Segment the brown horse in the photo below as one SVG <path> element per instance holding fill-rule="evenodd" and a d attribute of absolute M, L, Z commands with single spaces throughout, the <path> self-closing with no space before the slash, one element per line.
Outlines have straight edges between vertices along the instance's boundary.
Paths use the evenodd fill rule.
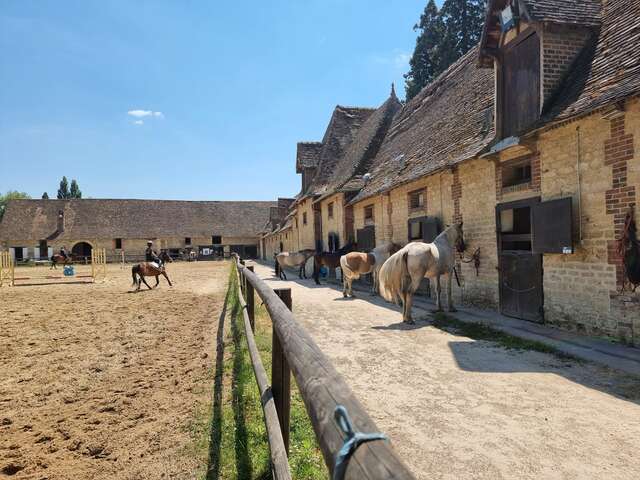
<path fill-rule="evenodd" d="M 319 276 L 320 278 L 320 270 L 323 266 L 330 269 L 335 269 L 340 266 L 340 260 L 341 256 L 354 250 L 356 244 L 350 243 L 335 252 L 323 252 L 314 255 L 314 268 L 313 277 L 317 285 L 320 285 Z"/>
<path fill-rule="evenodd" d="M 64 255 L 59 254 L 55 254 L 50 258 L 51 264 L 50 269 L 57 269 L 56 265 L 59 264 L 68 265 L 73 263 L 73 259 L 71 255 L 67 255 L 67 257 L 62 256 Z"/>
<path fill-rule="evenodd" d="M 378 294 L 378 277 L 379 271 L 383 264 L 390 256 L 402 248 L 400 244 L 388 243 L 375 248 L 371 253 L 355 252 L 348 253 L 340 258 L 340 265 L 342 273 L 343 287 L 343 295 L 346 299 L 348 296 L 355 297 L 352 291 L 352 284 L 353 280 L 357 280 L 361 275 L 372 274 L 373 278 L 372 289 L 372 295 Z"/>
<path fill-rule="evenodd" d="M 140 290 L 142 281 L 149 289 L 153 289 L 145 280 L 145 276 L 154 276 L 156 279 L 156 283 L 153 288 L 156 288 L 159 284 L 159 277 L 160 275 L 164 276 L 170 286 L 173 286 L 165 270 L 165 263 L 173 261 L 169 255 L 164 251 L 159 256 L 163 263 L 160 265 L 150 262 L 144 262 L 133 266 L 132 271 L 133 285 L 137 287 L 136 291 Z"/>

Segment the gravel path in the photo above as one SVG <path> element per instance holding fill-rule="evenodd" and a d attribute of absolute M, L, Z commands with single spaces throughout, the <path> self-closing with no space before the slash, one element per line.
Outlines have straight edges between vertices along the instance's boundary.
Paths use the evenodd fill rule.
<path fill-rule="evenodd" d="M 272 269 L 257 264 L 256 272 L 275 287 L 291 287 L 295 314 L 346 379 L 381 429 L 388 434 L 402 457 L 420 479 L 640 479 L 640 384 L 637 378 L 591 364 L 563 360 L 548 354 L 507 350 L 493 343 L 454 335 L 430 326 L 428 312 L 416 308 L 416 318 L 424 318 L 413 328 L 402 325 L 399 309 L 363 293 L 356 299 L 345 300 L 335 286 L 316 287 L 311 280 L 282 282 L 274 278 Z"/>

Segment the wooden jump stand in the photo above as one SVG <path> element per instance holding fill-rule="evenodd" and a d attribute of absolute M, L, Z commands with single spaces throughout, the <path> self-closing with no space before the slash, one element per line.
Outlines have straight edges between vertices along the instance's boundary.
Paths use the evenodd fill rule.
<path fill-rule="evenodd" d="M 13 258 L 9 250 L 4 252 L 0 252 L 0 288 L 7 282 L 10 286 L 14 286 L 15 268 Z"/>
<path fill-rule="evenodd" d="M 15 272 L 15 263 L 10 252 L 0 252 L 0 287 L 6 283 L 11 286 L 16 286 L 17 281 L 39 280 L 90 279 L 87 283 L 105 282 L 106 278 L 106 249 L 102 248 L 93 248 L 91 254 L 91 269 L 89 274 L 80 274 L 67 277 L 62 276 L 46 275 L 43 277 L 16 277 Z M 58 282 L 61 283 L 72 283 L 70 282 Z"/>

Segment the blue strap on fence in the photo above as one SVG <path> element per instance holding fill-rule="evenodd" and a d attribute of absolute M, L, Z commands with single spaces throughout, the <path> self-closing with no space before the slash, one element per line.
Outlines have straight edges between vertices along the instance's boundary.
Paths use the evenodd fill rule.
<path fill-rule="evenodd" d="M 367 442 L 378 440 L 388 440 L 387 436 L 381 433 L 364 433 L 356 431 L 354 429 L 347 411 L 344 406 L 338 405 L 334 412 L 334 417 L 339 427 L 345 435 L 345 441 L 336 458 L 333 473 L 332 480 L 343 480 L 350 458 L 360 445 Z"/>

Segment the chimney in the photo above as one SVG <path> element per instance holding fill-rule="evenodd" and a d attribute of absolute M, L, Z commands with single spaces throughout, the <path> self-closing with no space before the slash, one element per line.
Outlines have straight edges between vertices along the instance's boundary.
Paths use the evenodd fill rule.
<path fill-rule="evenodd" d="M 58 212 L 57 219 L 57 232 L 60 233 L 64 231 L 64 214 L 63 210 L 59 210 Z"/>

